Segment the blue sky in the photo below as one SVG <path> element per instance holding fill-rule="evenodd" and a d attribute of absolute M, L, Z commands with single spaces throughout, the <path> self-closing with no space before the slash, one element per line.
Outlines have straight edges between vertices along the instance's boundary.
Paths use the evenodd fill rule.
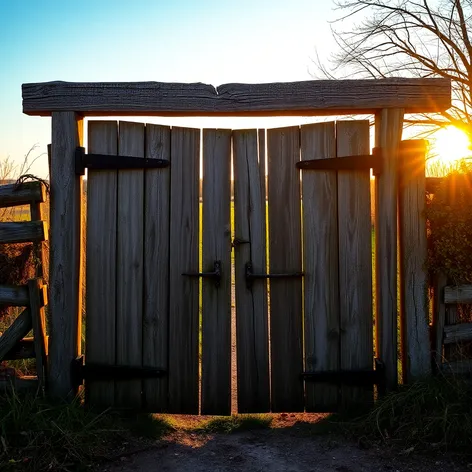
<path fill-rule="evenodd" d="M 66 0 L 0 0 L 0 161 L 8 156 L 20 160 L 33 144 L 39 144 L 34 155 L 44 152 L 50 140 L 50 119 L 23 115 L 21 109 L 21 83 L 56 80 L 73 81 L 146 81 L 203 82 L 215 85 L 230 82 L 264 82 L 309 80 L 316 49 L 322 57 L 335 50 L 328 22 L 336 17 L 331 0 L 106 0 L 84 0 L 77 2 Z M 35 173 L 45 177 L 47 159 L 43 156 L 34 167 Z"/>

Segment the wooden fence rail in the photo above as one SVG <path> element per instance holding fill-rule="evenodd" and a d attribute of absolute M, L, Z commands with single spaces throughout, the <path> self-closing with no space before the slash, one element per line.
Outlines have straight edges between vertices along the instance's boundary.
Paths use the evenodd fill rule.
<path fill-rule="evenodd" d="M 0 392 L 10 387 L 38 389 L 44 387 L 47 369 L 48 338 L 46 334 L 45 317 L 45 307 L 48 303 L 47 288 L 40 278 L 36 278 L 23 285 L 18 286 L 6 285 L 0 285 L 0 305 L 7 307 L 26 307 L 0 337 L 0 361 L 32 358 L 36 358 L 36 365 L 37 377 L 19 378 L 13 377 L 0 381 Z M 34 242 L 34 255 L 41 257 L 35 262 L 36 276 L 42 276 L 44 261 L 44 251 L 41 243 L 48 238 L 47 224 L 42 219 L 41 205 L 46 199 L 46 189 L 43 183 L 37 182 L 30 182 L 19 185 L 8 185 L 0 186 L 0 208 L 30 204 L 31 219 L 41 218 L 37 221 L 7 222 L 0 223 L 0 244 L 5 244 L 23 242 Z M 33 338 L 24 337 L 33 329 Z"/>

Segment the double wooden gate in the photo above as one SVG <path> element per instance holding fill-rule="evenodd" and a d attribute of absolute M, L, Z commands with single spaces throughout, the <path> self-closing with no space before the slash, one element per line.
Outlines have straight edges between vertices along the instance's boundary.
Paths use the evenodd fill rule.
<path fill-rule="evenodd" d="M 373 389 L 338 383 L 313 382 L 317 373 L 373 371 L 372 261 L 372 235 L 369 169 L 341 170 L 299 170 L 298 161 L 370 154 L 368 121 L 342 121 L 266 130 L 195 129 L 113 121 L 90 121 L 88 132 L 88 152 L 92 163 L 94 154 L 115 156 L 117 169 L 95 170 L 90 164 L 87 186 L 86 311 L 86 385 L 89 402 L 95 404 L 192 414 L 231 414 L 231 396 L 237 395 L 238 412 L 324 411 L 373 398 Z M 142 170 L 121 167 L 122 156 L 144 158 Z M 232 333 L 235 329 L 236 362 L 232 362 Z M 234 183 L 234 202 L 231 197 L 232 178 Z M 203 176 L 200 193 L 200 172 Z"/>

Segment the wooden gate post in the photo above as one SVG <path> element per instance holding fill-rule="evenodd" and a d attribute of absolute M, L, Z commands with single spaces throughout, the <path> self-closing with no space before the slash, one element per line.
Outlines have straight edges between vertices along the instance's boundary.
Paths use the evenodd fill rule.
<path fill-rule="evenodd" d="M 426 142 L 422 140 L 409 140 L 401 142 L 400 153 L 399 185 L 400 279 L 401 313 L 401 336 L 403 383 L 410 382 L 431 372 L 431 365 L 428 320 L 428 306 L 427 293 L 428 281 L 425 266 L 427 254 L 426 215 L 425 216 L 426 196 L 425 158 L 426 150 Z"/>
<path fill-rule="evenodd" d="M 52 144 L 50 173 L 51 187 L 50 215 L 51 231 L 50 236 L 50 318 L 51 322 L 49 356 L 49 391 L 52 397 L 71 398 L 76 393 L 71 382 L 70 371 L 71 361 L 79 355 L 81 336 L 82 292 L 82 192 L 83 178 L 75 173 L 75 148 L 82 145 L 83 137 L 83 119 L 74 112 L 52 112 Z"/>
<path fill-rule="evenodd" d="M 385 364 L 386 387 L 389 391 L 397 387 L 398 381 L 397 356 L 397 199 L 398 155 L 402 132 L 404 110 L 399 108 L 381 109 L 375 116 L 375 146 L 381 148 L 383 162 L 381 174 L 376 177 L 375 231 L 376 279 L 376 355 Z"/>

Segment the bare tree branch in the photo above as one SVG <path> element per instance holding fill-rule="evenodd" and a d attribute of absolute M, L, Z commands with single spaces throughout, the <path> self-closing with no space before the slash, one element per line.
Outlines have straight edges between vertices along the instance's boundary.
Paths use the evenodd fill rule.
<path fill-rule="evenodd" d="M 337 45 L 338 52 L 332 56 L 328 65 L 323 65 L 317 56 L 317 68 L 324 78 L 344 78 L 348 76 L 382 78 L 394 76 L 417 77 L 443 77 L 451 80 L 453 107 L 439 115 L 424 115 L 408 118 L 408 123 L 417 123 L 436 127 L 452 124 L 464 130 L 472 141 L 472 43 L 469 33 L 472 29 L 472 0 L 335 0 L 336 10 L 339 16 L 331 24 L 332 33 Z M 350 30 L 345 29 L 345 20 L 354 21 Z"/>

